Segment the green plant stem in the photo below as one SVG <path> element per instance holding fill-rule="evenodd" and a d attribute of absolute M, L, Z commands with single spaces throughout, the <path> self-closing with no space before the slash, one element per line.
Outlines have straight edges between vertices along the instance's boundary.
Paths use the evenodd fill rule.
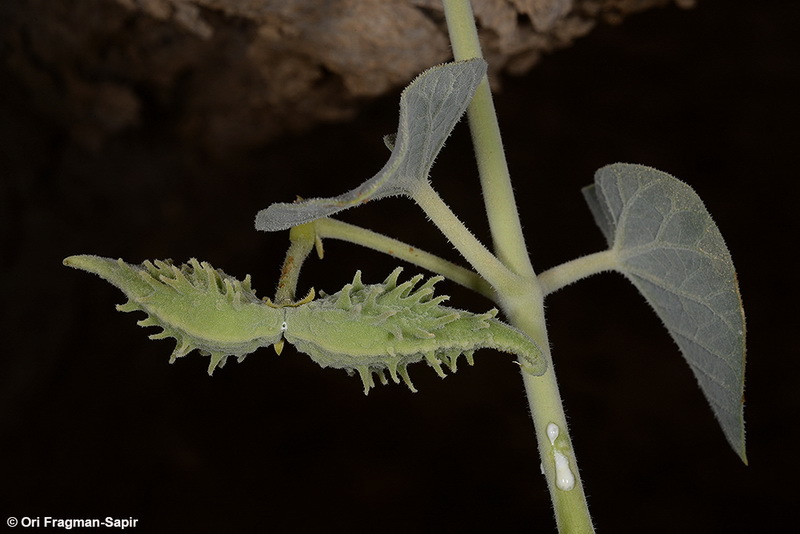
<path fill-rule="evenodd" d="M 313 222 L 293 227 L 290 231 L 290 244 L 282 267 L 274 302 L 280 306 L 294 302 L 300 271 L 305 260 L 317 242 L 316 235 L 313 228 Z"/>
<path fill-rule="evenodd" d="M 322 239 L 332 238 L 363 246 L 395 257 L 443 276 L 465 287 L 473 290 L 493 300 L 495 296 L 493 289 L 488 282 L 476 273 L 456 264 L 403 242 L 364 228 L 334 219 L 324 218 L 313 222 L 317 236 Z"/>
<path fill-rule="evenodd" d="M 569 435 L 568 428 L 554 369 L 544 318 L 544 309 L 541 293 L 520 291 L 515 294 L 501 293 L 504 300 L 502 308 L 511 323 L 532 337 L 544 351 L 549 364 L 547 371 L 541 376 L 536 377 L 522 371 L 523 380 L 536 435 L 541 462 L 553 505 L 558 532 L 562 534 L 588 534 L 594 532 L 575 455 Z M 575 486 L 568 491 L 558 488 L 555 455 L 556 450 L 567 459 L 569 469 L 575 480 Z M 555 444 L 551 444 L 548 433 L 549 424 L 556 424 L 559 430 L 559 438 Z"/>
<path fill-rule="evenodd" d="M 530 335 L 546 352 L 550 364 L 544 376 L 535 377 L 523 372 L 523 378 L 536 433 L 542 465 L 554 508 L 557 525 L 560 533 L 590 533 L 594 531 L 570 438 L 554 370 L 550 356 L 543 306 L 544 294 L 534 275 L 521 230 L 497 121 L 487 83 L 483 89 L 479 88 L 468 110 L 468 115 L 481 177 L 481 183 L 495 247 L 499 258 L 521 277 L 506 284 L 495 285 L 500 305 L 510 322 Z M 462 60 L 482 56 L 469 0 L 443 0 L 455 59 Z M 557 480 L 556 453 L 563 455 L 574 478 L 574 487 L 567 490 L 560 488 Z M 559 436 L 555 443 L 551 443 L 547 428 L 555 424 L 559 430 Z"/>
<path fill-rule="evenodd" d="M 440 197 L 430 184 L 426 182 L 415 189 L 412 193 L 413 200 L 422 208 L 424 212 L 481 276 L 485 279 L 495 288 L 518 284 L 519 277 L 513 273 L 476 238 L 464 225 Z"/>
<path fill-rule="evenodd" d="M 554 267 L 537 275 L 542 292 L 545 296 L 579 280 L 598 273 L 617 269 L 618 259 L 616 252 L 612 249 L 587 255 Z"/>
<path fill-rule="evenodd" d="M 514 272 L 524 276 L 534 275 L 526 248 L 512 187 L 498 123 L 487 75 L 483 77 L 467 110 L 467 114 L 481 181 L 484 201 L 495 252 L 498 258 Z M 444 0 L 444 6 L 454 57 L 457 61 L 483 57 L 471 6 L 469 0 Z"/>

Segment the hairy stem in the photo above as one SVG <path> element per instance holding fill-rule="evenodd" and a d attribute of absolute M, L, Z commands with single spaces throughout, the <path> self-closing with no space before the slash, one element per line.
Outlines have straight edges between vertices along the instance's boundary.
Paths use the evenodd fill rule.
<path fill-rule="evenodd" d="M 317 236 L 322 239 L 331 238 L 345 241 L 372 249 L 395 257 L 443 276 L 450 280 L 475 291 L 493 300 L 495 296 L 493 289 L 486 280 L 476 273 L 449 261 L 398 240 L 367 229 L 330 218 L 323 218 L 313 222 Z"/>
<path fill-rule="evenodd" d="M 464 225 L 441 198 L 427 181 L 412 192 L 412 198 L 423 210 L 428 217 L 440 230 L 480 275 L 496 288 L 515 284 L 519 277 L 514 274 L 475 237 Z"/>
<path fill-rule="evenodd" d="M 531 276 L 533 272 L 528 253 L 524 245 L 524 239 L 512 187 L 498 122 L 487 77 L 484 76 L 467 110 L 468 117 L 483 193 L 484 201 L 495 252 L 500 260 L 514 272 L 524 276 Z M 455 60 L 483 58 L 471 6 L 469 0 L 444 0 L 445 13 Z"/>
<path fill-rule="evenodd" d="M 550 356 L 543 306 L 544 294 L 534 274 L 522 234 L 496 117 L 488 86 L 485 79 L 467 111 L 481 177 L 484 200 L 498 257 L 520 276 L 495 285 L 501 307 L 512 323 L 532 337 L 546 352 L 550 364 L 545 374 L 537 377 L 522 373 L 537 438 L 542 465 L 554 508 L 557 525 L 560 533 L 590 533 L 594 531 L 570 438 L 554 370 Z M 455 59 L 460 60 L 482 56 L 469 0 L 443 0 Z M 490 274 L 475 266 L 479 272 L 490 280 Z"/>
<path fill-rule="evenodd" d="M 290 233 L 290 244 L 281 271 L 274 301 L 279 305 L 294 302 L 300 271 L 305 260 L 317 242 L 312 222 L 291 228 Z"/>
<path fill-rule="evenodd" d="M 611 249 L 584 256 L 554 267 L 537 275 L 542 292 L 545 296 L 579 280 L 598 273 L 617 269 L 618 263 L 618 258 L 614 250 Z"/>
<path fill-rule="evenodd" d="M 518 291 L 514 293 L 502 292 L 499 297 L 504 298 L 502 309 L 512 324 L 531 336 L 545 352 L 548 360 L 548 370 L 541 376 L 533 376 L 523 371 L 522 375 L 531 415 L 534 423 L 541 463 L 550 493 L 558 529 L 561 534 L 588 534 L 594 532 L 579 471 L 568 428 L 554 369 L 544 318 L 543 296 L 537 292 Z M 567 463 L 566 470 L 575 479 L 571 487 L 560 485 L 556 453 L 561 454 Z M 558 440 L 551 442 L 550 425 L 558 428 Z"/>

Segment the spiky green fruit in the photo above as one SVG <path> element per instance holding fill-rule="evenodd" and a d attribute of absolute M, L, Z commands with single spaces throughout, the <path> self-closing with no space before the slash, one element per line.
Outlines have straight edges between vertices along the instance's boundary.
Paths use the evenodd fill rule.
<path fill-rule="evenodd" d="M 153 339 L 172 337 L 178 341 L 169 362 L 195 349 L 211 356 L 208 372 L 223 366 L 228 356 L 236 356 L 240 361 L 248 354 L 263 346 L 282 346 L 283 338 L 322 366 L 344 369 L 351 374 L 358 372 L 366 394 L 374 384 L 374 374 L 384 383 L 388 383 L 385 371 L 396 384 L 402 379 L 415 392 L 406 368 L 410 364 L 424 360 L 441 376 L 445 376 L 442 363 L 455 372 L 458 359 L 463 353 L 471 366 L 474 350 L 491 348 L 519 355 L 522 368 L 534 375 L 542 375 L 547 365 L 540 349 L 527 335 L 495 318 L 497 309 L 478 314 L 442 306 L 448 296 L 434 296 L 433 286 L 443 277 L 435 277 L 416 287 L 423 277 L 418 275 L 403 283 L 397 283 L 402 268 L 395 269 L 382 284 L 363 285 L 360 272 L 338 293 L 285 306 L 276 306 L 255 296 L 248 276 L 241 282 L 206 263 L 191 259 L 188 264 L 177 266 L 170 261 L 146 261 L 140 266 L 96 256 L 82 255 L 65 258 L 65 265 L 95 273 L 123 291 L 130 300 L 116 307 L 122 312 L 143 311 L 148 315 L 139 325 L 160 327 L 163 331 L 149 336 Z"/>
<path fill-rule="evenodd" d="M 418 275 L 403 283 L 397 283 L 402 268 L 398 268 L 381 284 L 364 285 L 359 271 L 352 282 L 336 293 L 295 308 L 287 309 L 285 338 L 323 367 L 340 368 L 359 372 L 366 393 L 374 385 L 373 374 L 383 383 L 387 383 L 385 370 L 396 384 L 402 379 L 415 392 L 407 371 L 407 365 L 424 360 L 441 376 L 445 376 L 442 363 L 452 371 L 456 371 L 458 357 L 463 354 L 471 366 L 474 350 L 490 348 L 519 355 L 526 371 L 539 376 L 546 370 L 546 364 L 540 349 L 528 336 L 495 318 L 497 310 L 493 309 L 481 315 L 442 306 L 447 296 L 434 296 L 434 286 L 442 277 L 433 277 L 415 289 L 423 277 Z"/>
<path fill-rule="evenodd" d="M 188 264 L 177 266 L 170 261 L 145 261 L 141 266 L 128 264 L 123 261 L 87 255 L 66 257 L 63 264 L 96 274 L 123 291 L 129 299 L 125 304 L 118 305 L 117 309 L 124 312 L 143 311 L 149 316 L 139 321 L 138 325 L 162 327 L 162 331 L 151 335 L 150 339 L 176 338 L 177 344 L 170 358 L 170 363 L 196 349 L 211 357 L 207 373 L 212 374 L 214 369 L 224 365 L 228 356 L 235 356 L 240 360 L 260 347 L 277 342 L 281 336 L 282 317 L 280 313 L 265 313 L 266 305 L 253 294 L 249 276 L 240 281 L 214 268 L 210 264 L 191 259 Z"/>

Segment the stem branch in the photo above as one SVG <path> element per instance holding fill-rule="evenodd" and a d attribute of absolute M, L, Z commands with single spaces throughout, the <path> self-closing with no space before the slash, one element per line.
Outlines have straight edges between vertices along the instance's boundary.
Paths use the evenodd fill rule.
<path fill-rule="evenodd" d="M 279 305 L 290 303 L 294 300 L 301 267 L 316 243 L 316 239 L 311 222 L 291 228 L 290 233 L 290 244 L 282 267 L 274 302 Z"/>
<path fill-rule="evenodd" d="M 517 284 L 519 277 L 514 274 L 475 237 L 464 225 L 441 198 L 428 182 L 418 187 L 412 194 L 412 198 L 423 210 L 430 219 L 473 267 L 485 279 L 496 289 Z"/>

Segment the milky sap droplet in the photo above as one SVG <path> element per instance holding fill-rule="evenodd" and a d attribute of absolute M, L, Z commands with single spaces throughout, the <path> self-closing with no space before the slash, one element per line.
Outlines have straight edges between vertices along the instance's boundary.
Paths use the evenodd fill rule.
<path fill-rule="evenodd" d="M 568 458 L 560 452 L 554 449 L 554 454 L 556 469 L 556 484 L 559 489 L 566 491 L 573 490 L 575 483 L 575 479 L 569 467 Z"/>
<path fill-rule="evenodd" d="M 554 446 L 555 441 L 559 434 L 560 430 L 558 426 L 554 423 L 549 423 L 547 427 L 547 431 L 548 437 L 552 445 Z"/>
<path fill-rule="evenodd" d="M 566 491 L 573 490 L 575 483 L 575 478 L 569 467 L 569 462 L 567 457 L 555 447 L 555 442 L 559 435 L 560 431 L 559 427 L 554 423 L 549 423 L 547 427 L 547 434 L 552 446 L 556 472 L 556 486 L 560 489 Z"/>

